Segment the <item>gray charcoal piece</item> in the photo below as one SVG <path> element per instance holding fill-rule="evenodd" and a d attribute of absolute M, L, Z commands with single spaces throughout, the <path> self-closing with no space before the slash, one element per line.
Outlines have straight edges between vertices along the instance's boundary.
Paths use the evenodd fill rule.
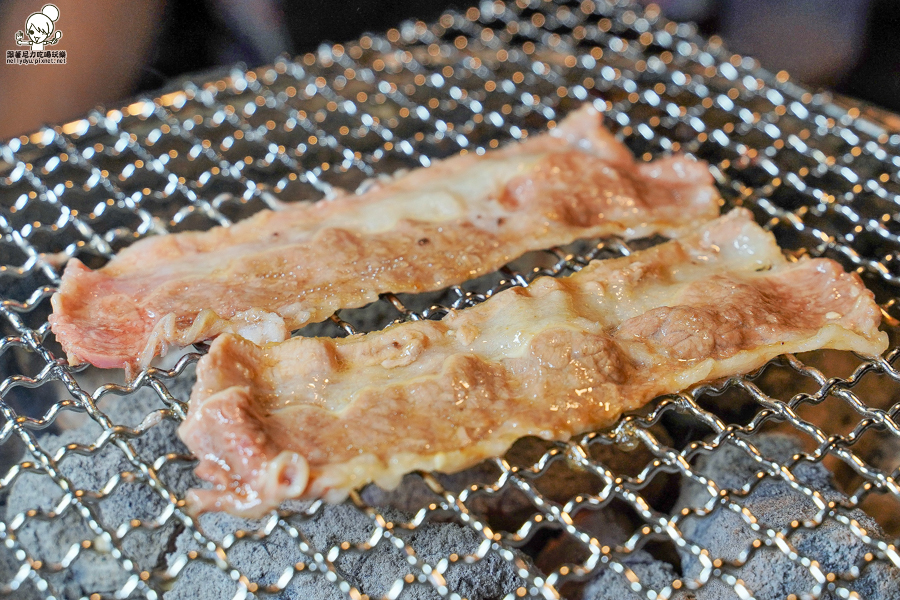
<path fill-rule="evenodd" d="M 591 535 L 602 546 L 609 546 L 613 548 L 622 544 L 630 537 L 635 528 L 626 512 L 609 506 L 598 509 L 584 509 L 574 513 L 573 522 L 578 529 Z M 567 533 L 563 533 L 552 539 L 542 548 L 535 561 L 539 568 L 546 573 L 550 573 L 567 563 L 580 564 L 590 557 L 590 552 L 585 544 Z"/>
<path fill-rule="evenodd" d="M 671 585 L 678 577 L 677 571 L 670 563 L 656 559 L 647 552 L 639 550 L 618 561 L 630 568 L 637 577 L 643 590 L 637 592 L 625 575 L 616 572 L 610 567 L 602 568 L 584 589 L 581 600 L 646 600 L 648 591 L 660 592 L 667 586 Z M 670 600 L 719 600 L 737 598 L 731 587 L 718 580 L 712 580 L 698 590 L 677 590 L 669 596 Z"/>
<path fill-rule="evenodd" d="M 373 549 L 362 553 L 344 551 L 335 561 L 336 569 L 369 597 L 383 597 L 397 581 L 412 572 L 404 554 L 384 538 Z M 284 571 L 299 561 L 312 562 L 298 550 L 298 542 L 277 528 L 261 541 L 251 540 L 237 542 L 227 553 L 231 563 L 251 579 L 265 585 L 274 583 Z M 524 585 L 513 565 L 492 551 L 482 560 L 469 564 L 460 562 L 451 566 L 444 575 L 450 589 L 471 600 L 499 600 Z M 371 519 L 351 505 L 324 505 L 317 514 L 307 520 L 296 520 L 296 524 L 316 550 L 323 552 L 343 542 L 357 544 L 369 541 L 375 529 Z M 463 555 L 474 553 L 482 540 L 474 531 L 454 523 L 426 523 L 411 531 L 403 531 L 399 528 L 394 531 L 412 546 L 420 559 L 433 564 L 452 553 Z M 165 596 L 166 600 L 210 599 L 228 597 L 234 592 L 235 584 L 210 563 L 196 560 L 189 562 Z M 319 572 L 305 570 L 295 575 L 287 587 L 275 596 L 283 600 L 342 599 L 348 597 Z M 221 513 L 210 513 L 200 516 L 200 527 L 211 539 L 220 540 L 240 529 L 251 531 L 260 528 L 260 522 L 245 520 Z M 416 585 L 407 587 L 404 597 L 414 600 L 439 598 L 431 585 Z M 170 561 L 199 547 L 189 531 L 180 535 Z M 388 508 L 383 514 L 388 519 L 404 523 L 408 516 Z"/>
<path fill-rule="evenodd" d="M 648 552 L 638 550 L 633 553 L 623 557 L 618 557 L 618 561 L 632 570 L 645 590 L 660 591 L 671 584 L 679 576 L 673 566 L 668 563 L 653 558 Z M 583 600 L 644 600 L 648 597 L 644 591 L 639 592 L 634 589 L 631 583 L 625 575 L 614 571 L 611 567 L 605 566 L 600 569 L 598 574 L 585 588 L 582 596 Z M 671 598 L 675 600 L 688 600 L 693 597 L 677 591 Z"/>
<path fill-rule="evenodd" d="M 27 518 L 16 534 L 24 549 L 33 557 L 51 564 L 60 562 L 71 547 L 87 540 L 95 544 L 91 550 L 83 550 L 76 560 L 63 572 L 43 574 L 49 583 L 65 598 L 76 598 L 96 593 L 112 595 L 126 583 L 128 574 L 108 551 L 108 543 L 98 538 L 75 507 L 70 506 L 54 519 Z M 154 521 L 169 504 L 145 483 L 124 481 L 101 501 L 93 503 L 96 515 L 107 530 L 112 530 L 131 520 Z M 110 444 L 90 455 L 69 454 L 57 463 L 61 474 L 70 480 L 76 489 L 98 492 L 116 474 L 137 469 L 115 444 Z M 6 523 L 16 515 L 32 509 L 44 511 L 55 510 L 63 497 L 62 489 L 44 473 L 25 473 L 12 484 L 5 508 Z M 152 570 L 164 565 L 166 553 L 181 527 L 171 519 L 160 527 L 135 529 L 122 540 L 122 548 L 139 570 Z M 152 388 L 143 388 L 125 397 L 106 396 L 99 406 L 115 423 L 135 427 L 151 412 L 164 406 Z M 188 453 L 174 431 L 178 424 L 167 418 L 148 428 L 131 442 L 136 450 L 147 462 L 167 453 Z M 64 446 L 73 443 L 90 444 L 96 441 L 102 430 L 96 422 L 87 417 L 78 428 L 38 437 L 39 446 L 51 456 Z M 179 493 L 199 483 L 189 463 L 174 464 L 161 474 L 167 486 Z M 187 376 L 187 381 L 172 384 L 173 393 L 184 394 L 191 384 Z"/>
<path fill-rule="evenodd" d="M 655 558 L 647 551 L 638 550 L 629 555 L 617 558 L 620 563 L 630 568 L 637 577 L 642 589 L 638 593 L 626 576 L 607 566 L 599 568 L 597 573 L 585 587 L 580 600 L 645 600 L 650 590 L 658 593 L 678 579 L 678 572 L 672 564 Z M 669 600 L 717 600 L 736 598 L 732 588 L 716 579 L 710 581 L 698 590 L 679 590 L 672 593 Z"/>
<path fill-rule="evenodd" d="M 617 572 L 609 566 L 601 565 L 578 597 L 584 600 L 646 600 L 646 591 L 660 592 L 680 576 L 673 564 L 655 558 L 647 551 L 637 550 L 629 554 L 616 556 L 619 563 L 632 569 L 644 591 L 637 592 L 625 575 Z M 598 541 L 604 545 L 614 546 L 623 543 L 631 536 L 634 526 L 624 514 L 611 506 L 594 511 L 582 511 L 574 517 L 579 527 L 596 534 Z M 576 542 L 567 536 L 563 544 L 547 544 L 537 561 L 541 567 L 557 568 L 566 562 L 565 558 L 576 555 Z M 702 589 L 696 592 L 677 591 L 670 596 L 671 600 L 716 600 L 717 596 L 709 593 L 708 589 Z"/>
<path fill-rule="evenodd" d="M 776 600 L 810 591 L 816 583 L 808 569 L 790 560 L 777 548 L 767 547 L 756 553 L 737 573 L 758 600 Z M 824 570 L 845 575 L 854 565 L 861 565 L 863 557 L 870 549 L 845 525 L 830 519 L 814 529 L 799 529 L 788 540 L 803 554 L 818 561 Z M 759 534 L 754 533 L 739 514 L 720 505 L 707 518 L 692 517 L 682 521 L 681 530 L 687 539 L 710 550 L 712 557 L 732 561 L 749 548 Z M 783 480 L 767 477 L 747 497 L 736 500 L 749 511 L 764 525 L 779 531 L 795 520 L 812 518 L 816 511 L 812 501 Z M 738 489 L 753 480 L 760 467 L 741 449 L 730 442 L 714 453 L 698 460 L 697 471 L 714 480 L 723 488 Z M 900 599 L 900 570 L 881 564 L 867 567 L 858 579 L 845 585 L 869 600 Z M 801 463 L 791 470 L 801 483 L 821 491 L 826 502 L 846 499 L 834 487 L 829 470 L 817 463 Z M 802 448 L 795 437 L 782 434 L 763 434 L 751 440 L 764 457 L 781 462 L 788 460 Z M 711 499 L 706 489 L 692 482 L 683 486 L 676 509 L 703 506 Z M 682 552 L 682 566 L 685 578 L 697 578 L 702 568 L 696 556 Z M 881 529 L 873 519 L 856 509 L 849 514 L 874 537 L 881 537 Z M 737 597 L 727 586 L 717 583 L 707 587 L 723 599 Z M 836 598 L 832 593 L 824 593 L 823 598 Z"/>
<path fill-rule="evenodd" d="M 0 543 L 0 586 L 4 586 L 11 585 L 13 581 L 16 577 L 22 565 L 14 556 L 12 551 Z M 20 583 L 17 589 L 13 590 L 9 596 L 18 600 L 35 600 L 39 598 L 44 598 L 45 594 L 39 593 L 31 581 L 27 580 Z M 0 598 L 4 595 L 0 592 Z"/>

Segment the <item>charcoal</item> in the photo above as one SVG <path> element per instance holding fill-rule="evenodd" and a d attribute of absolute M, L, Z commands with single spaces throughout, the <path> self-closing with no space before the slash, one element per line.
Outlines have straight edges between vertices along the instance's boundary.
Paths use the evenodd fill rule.
<path fill-rule="evenodd" d="M 10 549 L 0 543 L 0 597 L 4 597 L 2 587 L 11 585 L 22 565 L 15 557 Z M 13 597 L 19 600 L 35 600 L 46 596 L 38 592 L 31 581 L 27 579 L 18 585 L 17 589 L 13 590 L 9 597 Z"/>
<path fill-rule="evenodd" d="M 631 535 L 635 527 L 625 511 L 610 507 L 604 507 L 597 510 L 582 510 L 574 514 L 573 523 L 582 531 L 590 533 L 601 546 L 615 547 L 625 542 Z M 568 563 L 581 563 L 590 556 L 585 544 L 568 534 L 561 534 L 547 543 L 536 558 L 536 563 L 546 574 Z"/>
<path fill-rule="evenodd" d="M 252 580 L 264 586 L 276 583 L 283 572 L 299 561 L 311 561 L 299 551 L 298 542 L 280 529 L 276 529 L 261 541 L 248 539 L 236 543 L 228 552 L 228 558 L 232 565 Z M 233 597 L 239 585 L 214 564 L 193 559 L 184 568 L 169 591 L 164 594 L 164 600 L 214 600 Z M 305 570 L 294 575 L 290 583 L 277 597 L 287 600 L 297 598 L 315 598 L 325 600 L 346 599 L 345 595 L 320 572 Z M 209 513 L 199 516 L 200 529 L 209 537 L 219 542 L 238 530 L 257 530 L 262 522 L 241 519 L 224 513 Z M 167 558 L 170 562 L 178 560 L 184 553 L 201 550 L 190 531 L 185 530 L 176 540 L 175 551 Z M 257 597 L 250 593 L 249 598 Z"/>
<path fill-rule="evenodd" d="M 389 507 L 407 513 L 414 513 L 431 504 L 441 502 L 441 498 L 431 490 L 419 474 L 413 473 L 404 476 L 398 486 L 392 490 L 387 490 L 374 484 L 367 485 L 360 492 L 361 498 L 368 504 L 374 506 Z M 438 474 L 438 479 L 445 488 L 453 491 L 450 483 Z M 482 481 L 473 480 L 472 483 L 492 483 L 497 480 L 495 476 Z M 479 473 L 475 470 L 471 469 L 473 476 Z"/>
<path fill-rule="evenodd" d="M 386 539 L 381 539 L 372 549 L 364 552 L 344 551 L 335 560 L 335 568 L 350 581 L 358 582 L 361 592 L 372 597 L 383 597 L 396 582 L 412 572 L 405 555 Z M 262 540 L 240 540 L 228 552 L 228 557 L 234 567 L 263 585 L 274 584 L 284 572 L 299 561 L 313 562 L 298 549 L 298 542 L 281 529 L 277 528 Z M 525 584 L 516 574 L 516 567 L 495 553 L 491 553 L 470 565 L 461 561 L 451 566 L 444 575 L 449 588 L 472 600 L 499 600 Z M 293 519 L 314 548 L 325 554 L 334 546 L 346 541 L 352 544 L 362 544 L 371 540 L 375 526 L 369 517 L 348 504 L 322 506 L 316 514 L 305 520 Z M 421 560 L 433 564 L 450 554 L 464 555 L 474 553 L 481 542 L 480 536 L 471 529 L 454 523 L 424 523 L 411 532 L 398 528 L 393 531 L 411 546 Z M 237 587 L 212 563 L 196 560 L 189 562 L 171 590 L 164 595 L 166 600 L 229 597 Z M 306 569 L 294 575 L 278 597 L 285 600 L 314 598 L 325 600 L 347 597 L 319 571 Z M 260 528 L 261 522 L 245 520 L 221 513 L 211 513 L 200 516 L 200 529 L 211 538 L 220 541 L 240 530 L 254 531 Z M 439 598 L 437 593 L 429 584 L 409 586 L 404 598 L 419 599 Z M 190 532 L 183 532 L 176 541 L 176 554 L 201 550 Z M 409 517 L 391 508 L 382 513 L 387 520 L 404 523 Z"/>
<path fill-rule="evenodd" d="M 808 569 L 790 560 L 776 547 L 763 547 L 736 573 L 759 600 L 782 599 L 791 594 L 799 595 L 812 589 L 817 584 Z M 849 574 L 851 567 L 864 565 L 863 556 L 872 549 L 854 535 L 849 527 L 829 518 L 815 529 L 800 529 L 789 536 L 789 541 L 804 555 L 819 562 L 823 569 L 841 575 Z M 681 529 L 687 539 L 709 549 L 712 557 L 729 561 L 737 559 L 760 534 L 754 533 L 740 515 L 719 505 L 708 517 L 689 517 L 682 522 Z M 734 498 L 763 524 L 778 531 L 794 521 L 812 518 L 817 511 L 810 499 L 783 480 L 767 476 L 744 498 Z M 729 443 L 714 453 L 699 459 L 696 470 L 718 482 L 722 488 L 739 489 L 753 480 L 760 466 L 738 447 Z M 900 570 L 881 564 L 864 569 L 857 579 L 844 584 L 869 600 L 900 599 Z M 830 472 L 819 463 L 801 462 L 791 470 L 797 480 L 821 491 L 826 502 L 840 502 L 847 499 L 834 487 Z M 753 443 L 765 458 L 788 462 L 801 448 L 795 437 L 779 434 L 767 434 L 752 438 Z M 677 508 L 703 506 L 711 499 L 707 491 L 697 484 L 687 484 L 682 489 Z M 860 510 L 853 510 L 848 514 L 875 538 L 882 537 L 882 531 L 876 522 Z M 701 572 L 701 562 L 689 552 L 682 552 L 682 566 L 685 578 L 696 578 Z M 721 591 L 720 598 L 737 598 L 736 594 L 719 582 L 708 587 Z M 822 598 L 837 598 L 827 591 Z"/>
<path fill-rule="evenodd" d="M 616 505 L 608 505 L 598 509 L 581 509 L 572 515 L 573 524 L 581 531 L 589 534 L 602 546 L 609 546 L 613 548 L 622 544 L 631 536 L 635 526 L 627 511 Z M 568 564 L 580 565 L 590 558 L 591 554 L 586 544 L 568 533 L 561 533 L 546 542 L 535 558 L 535 563 L 543 573 L 549 574 Z M 566 598 L 587 598 L 583 593 L 586 581 L 566 581 L 561 590 Z"/>
<path fill-rule="evenodd" d="M 668 563 L 655 559 L 647 552 L 639 550 L 624 557 L 619 557 L 619 562 L 632 570 L 644 588 L 659 591 L 669 585 L 677 578 L 677 574 L 673 566 Z M 585 588 L 582 598 L 586 600 L 642 600 L 647 597 L 645 593 L 635 591 L 632 584 L 626 576 L 615 571 L 610 567 L 604 566 Z M 687 600 L 688 596 L 679 592 L 672 596 L 673 600 Z"/>
<path fill-rule="evenodd" d="M 109 552 L 109 542 L 97 536 L 76 506 L 70 504 L 53 519 L 27 518 L 16 534 L 23 547 L 32 557 L 50 564 L 59 563 L 73 547 L 87 540 L 93 544 L 91 548 L 83 549 L 71 565 L 61 573 L 45 573 L 46 578 L 66 599 L 87 596 L 93 593 L 112 595 L 125 584 L 129 575 Z M 93 508 L 93 516 L 107 529 L 114 529 L 136 518 L 151 524 L 164 511 L 168 503 L 144 482 L 125 480 L 99 502 L 89 501 L 84 503 Z M 111 443 L 89 455 L 69 454 L 58 463 L 60 474 L 71 482 L 73 488 L 97 492 L 120 473 L 137 470 L 120 448 Z M 5 508 L 7 523 L 20 513 L 35 509 L 45 513 L 57 510 L 64 495 L 62 489 L 45 473 L 24 473 L 12 484 Z M 165 555 L 181 527 L 171 518 L 160 526 L 134 529 L 121 542 L 122 549 L 139 570 L 152 570 L 164 563 Z M 137 427 L 148 413 L 163 406 L 153 389 L 144 388 L 127 397 L 105 400 L 100 404 L 114 423 Z M 175 434 L 176 422 L 164 419 L 144 431 L 131 445 L 147 461 L 168 453 L 187 453 L 186 449 Z M 91 419 L 84 419 L 78 428 L 39 437 L 39 446 L 52 457 L 60 448 L 73 443 L 88 444 L 95 443 L 101 432 L 100 426 Z M 165 483 L 178 494 L 199 483 L 187 463 L 166 470 Z M 171 391 L 181 397 L 187 397 L 188 381 L 173 386 Z"/>

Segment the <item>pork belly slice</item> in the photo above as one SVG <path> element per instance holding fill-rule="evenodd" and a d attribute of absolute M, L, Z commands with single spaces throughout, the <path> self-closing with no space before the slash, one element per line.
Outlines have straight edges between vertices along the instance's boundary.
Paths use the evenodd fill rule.
<path fill-rule="evenodd" d="M 753 370 L 782 353 L 834 348 L 875 355 L 885 351 L 888 335 L 879 331 L 880 311 L 860 279 L 826 258 L 787 262 L 771 234 L 763 230 L 740 208 L 682 238 L 618 259 L 593 262 L 569 278 L 539 278 L 526 288 L 511 288 L 474 307 L 452 313 L 440 321 L 407 322 L 373 333 L 342 338 L 299 338 L 261 346 L 235 335 L 221 335 L 199 363 L 188 416 L 178 433 L 200 461 L 196 473 L 214 487 L 190 491 L 188 504 L 196 510 L 222 510 L 253 518 L 293 497 L 340 501 L 353 489 L 371 481 L 390 489 L 410 470 L 456 471 L 501 454 L 517 439 L 529 435 L 558 440 L 612 424 L 625 411 L 635 409 L 661 394 L 677 392 L 697 383 Z"/>
<path fill-rule="evenodd" d="M 338 309 L 366 305 L 385 292 L 417 292 L 440 289 L 491 272 L 528 251 L 568 243 L 578 238 L 615 234 L 630 238 L 657 233 L 672 236 L 718 215 L 718 197 L 706 164 L 677 156 L 640 164 L 602 125 L 602 116 L 588 104 L 567 117 L 554 130 L 479 156 L 474 153 L 457 156 L 377 185 L 366 193 L 260 213 L 233 226 L 143 239 L 122 251 L 100 270 L 91 271 L 75 258 L 67 264 L 58 293 L 53 296 L 50 323 L 71 364 L 85 361 L 104 368 L 126 367 L 132 375 L 172 345 L 182 347 L 229 331 L 260 343 L 282 340 L 307 323 L 324 320 Z"/>

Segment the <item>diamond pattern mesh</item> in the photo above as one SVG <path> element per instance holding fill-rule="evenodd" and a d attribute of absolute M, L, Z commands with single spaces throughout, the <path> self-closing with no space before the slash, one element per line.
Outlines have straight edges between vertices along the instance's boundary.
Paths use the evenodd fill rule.
<path fill-rule="evenodd" d="M 265 208 L 329 197 L 337 187 L 353 189 L 367 179 L 461 152 L 480 153 L 552 126 L 571 108 L 589 101 L 604 109 L 609 126 L 643 159 L 684 151 L 709 161 L 726 206 L 747 206 L 790 252 L 832 257 L 860 273 L 884 309 L 886 328 L 896 344 L 900 170 L 900 137 L 857 106 L 841 106 L 699 36 L 691 26 L 666 21 L 656 10 L 598 1 L 519 2 L 444 15 L 436 24 L 415 23 L 253 71 L 237 69 L 14 140 L 0 150 L 0 593 L 14 597 L 201 597 L 204 585 L 222 597 L 592 597 L 617 588 L 638 597 L 777 597 L 762 581 L 772 573 L 793 573 L 793 597 L 860 597 L 878 585 L 897 586 L 900 436 L 896 345 L 883 358 L 832 352 L 779 358 L 757 373 L 661 399 L 612 428 L 554 444 L 526 440 L 506 455 L 460 475 L 411 474 L 397 494 L 366 487 L 341 507 L 296 502 L 260 521 L 194 519 L 183 510 L 193 462 L 172 434 L 184 416 L 193 367 L 203 347 L 168 359 L 127 385 L 119 372 L 67 366 L 46 321 L 64 260 L 75 255 L 94 268 L 140 237 L 226 224 Z M 436 318 L 542 275 L 566 275 L 593 259 L 625 255 L 647 243 L 605 238 L 532 254 L 495 274 L 433 295 L 386 297 L 371 307 L 343 312 L 299 334 L 340 336 L 379 328 L 396 319 Z M 501 586 L 476 588 L 467 570 L 507 573 Z M 458 543 L 425 542 L 451 526 Z M 772 496 L 789 515 L 780 520 L 762 499 Z M 822 548 L 854 550 L 837 563 Z"/>

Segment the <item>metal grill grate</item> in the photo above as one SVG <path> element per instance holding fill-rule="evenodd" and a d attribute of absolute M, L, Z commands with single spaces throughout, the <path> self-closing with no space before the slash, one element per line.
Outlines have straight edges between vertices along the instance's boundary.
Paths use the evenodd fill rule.
<path fill-rule="evenodd" d="M 609 125 L 644 159 L 678 150 L 709 160 L 727 206 L 748 206 L 786 248 L 835 258 L 861 274 L 884 308 L 893 344 L 900 256 L 900 137 L 856 104 L 843 107 L 697 35 L 692 27 L 663 20 L 656 9 L 586 1 L 489 3 L 430 25 L 418 23 L 249 72 L 239 69 L 183 87 L 0 145 L 0 399 L 0 594 L 18 597 L 203 597 L 203 593 L 266 597 L 561 597 L 621 588 L 642 597 L 748 597 L 774 597 L 756 587 L 762 568 L 800 572 L 796 596 L 851 597 L 877 575 L 897 584 L 900 444 L 898 346 L 878 360 L 829 352 L 776 360 L 759 373 L 663 399 L 608 431 L 512 453 L 454 479 L 432 474 L 410 477 L 404 485 L 430 498 L 410 510 L 409 499 L 367 488 L 342 507 L 296 503 L 260 522 L 185 515 L 181 502 L 193 463 L 172 435 L 187 409 L 187 388 L 198 353 L 187 353 L 125 385 L 121 373 L 66 367 L 46 321 L 60 266 L 73 255 L 95 267 L 140 236 L 226 224 L 269 206 L 327 197 L 335 186 L 352 189 L 366 179 L 460 152 L 481 152 L 551 126 L 570 108 L 588 100 L 605 107 Z M 435 318 L 541 274 L 568 274 L 594 258 L 623 255 L 640 245 L 612 239 L 538 252 L 492 276 L 430 296 L 385 298 L 368 309 L 345 311 L 301 334 L 337 335 L 378 328 L 395 319 Z M 775 488 L 793 493 L 795 517 L 770 525 L 757 500 Z M 837 569 L 808 542 L 821 532 L 857 552 Z M 738 549 L 723 550 L 697 532 L 731 523 Z M 489 592 L 471 587 L 477 569 L 509 575 Z M 784 454 L 765 435 L 767 431 L 791 432 L 800 445 Z M 425 534 L 450 527 L 458 542 L 441 545 L 424 547 Z M 710 474 L 721 457 L 748 475 Z M 870 511 L 887 533 L 878 536 L 859 508 Z M 834 472 L 842 495 L 821 475 L 820 464 Z M 650 577 L 647 564 L 671 573 L 669 578 Z M 609 536 L 612 520 L 623 530 L 618 540 Z"/>

